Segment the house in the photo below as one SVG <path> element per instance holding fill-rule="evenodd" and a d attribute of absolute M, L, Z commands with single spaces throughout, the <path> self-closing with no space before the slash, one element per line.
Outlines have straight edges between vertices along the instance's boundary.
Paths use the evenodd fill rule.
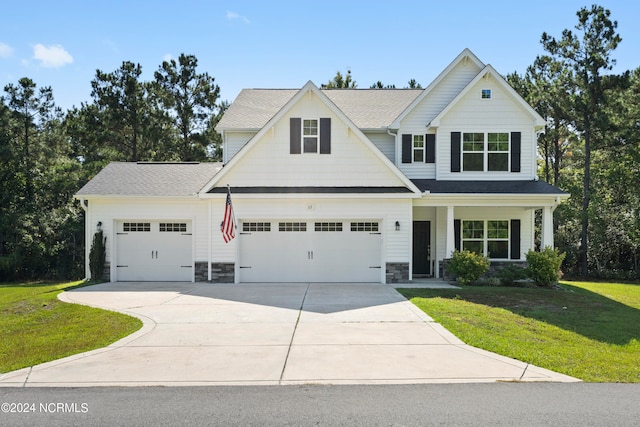
<path fill-rule="evenodd" d="M 111 163 L 76 194 L 86 211 L 87 259 L 93 234 L 100 226 L 107 237 L 107 269 L 111 281 L 316 282 L 404 282 L 420 276 L 441 277 L 443 261 L 457 249 L 467 249 L 488 255 L 494 263 L 521 262 L 534 246 L 534 219 L 536 211 L 542 212 L 542 246 L 553 246 L 552 215 L 555 207 L 569 195 L 536 178 L 536 135 L 544 129 L 545 122 L 490 65 L 485 65 L 467 48 L 427 87 L 423 89 L 364 89 L 320 90 L 312 81 L 294 90 L 246 89 L 239 94 L 217 126 L 224 139 L 223 163 Z M 237 225 L 236 237 L 227 243 L 220 230 L 229 186 Z"/>

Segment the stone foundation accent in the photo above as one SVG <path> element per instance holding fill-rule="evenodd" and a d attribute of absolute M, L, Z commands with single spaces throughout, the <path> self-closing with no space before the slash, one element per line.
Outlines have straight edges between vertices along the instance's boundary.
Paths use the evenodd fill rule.
<path fill-rule="evenodd" d="M 214 263 L 211 264 L 212 271 L 211 282 L 214 283 L 235 283 L 235 263 Z M 207 262 L 195 262 L 195 282 L 204 282 L 208 281 L 208 277 Z"/>
<path fill-rule="evenodd" d="M 409 281 L 409 263 L 386 263 L 386 283 L 401 283 Z"/>
<path fill-rule="evenodd" d="M 516 260 L 518 261 L 491 261 L 490 263 L 489 270 L 480 278 L 487 278 L 495 276 L 499 271 L 508 266 L 513 265 L 522 268 L 526 268 L 528 265 L 527 261 Z M 450 259 L 445 259 L 439 263 L 440 272 L 440 276 L 445 280 L 454 280 L 457 278 L 447 270 L 447 265 Z"/>
<path fill-rule="evenodd" d="M 102 280 L 103 280 L 106 282 L 110 282 L 110 263 L 106 261 L 105 261 Z"/>

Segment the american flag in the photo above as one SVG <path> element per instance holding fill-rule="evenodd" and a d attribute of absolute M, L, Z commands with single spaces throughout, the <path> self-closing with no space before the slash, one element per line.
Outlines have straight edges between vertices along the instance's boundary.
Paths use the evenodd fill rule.
<path fill-rule="evenodd" d="M 231 200 L 230 188 L 227 186 L 227 193 L 225 207 L 224 216 L 223 220 L 221 224 L 221 231 L 226 244 L 235 237 L 236 223 Z"/>

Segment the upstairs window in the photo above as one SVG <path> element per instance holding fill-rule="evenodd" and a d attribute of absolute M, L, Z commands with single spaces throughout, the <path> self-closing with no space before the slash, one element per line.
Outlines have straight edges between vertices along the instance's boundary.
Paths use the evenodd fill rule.
<path fill-rule="evenodd" d="M 318 119 L 303 119 L 303 153 L 318 153 L 318 138 L 319 134 Z"/>
<path fill-rule="evenodd" d="M 488 149 L 488 160 L 487 162 L 489 171 L 509 171 L 509 133 L 487 133 Z"/>
<path fill-rule="evenodd" d="M 484 141 L 484 133 L 464 133 L 463 136 L 462 155 L 463 162 L 463 171 L 484 171 L 484 152 L 485 148 Z"/>
<path fill-rule="evenodd" d="M 481 99 L 491 99 L 492 95 L 492 93 L 491 89 L 482 89 L 481 94 Z"/>
<path fill-rule="evenodd" d="M 425 146 L 424 135 L 413 135 L 413 162 L 424 162 L 424 156 Z"/>

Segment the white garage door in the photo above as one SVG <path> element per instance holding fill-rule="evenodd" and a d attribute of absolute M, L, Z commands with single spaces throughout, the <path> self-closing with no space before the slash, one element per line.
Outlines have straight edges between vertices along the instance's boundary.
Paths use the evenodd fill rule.
<path fill-rule="evenodd" d="M 239 241 L 239 278 L 241 282 L 381 282 L 381 252 L 382 238 L 377 221 L 304 221 L 276 221 L 242 222 L 240 226 Z"/>
<path fill-rule="evenodd" d="M 116 240 L 117 281 L 191 281 L 193 276 L 192 243 L 191 223 L 187 221 L 137 221 L 121 221 L 116 224 L 117 229 Z"/>

